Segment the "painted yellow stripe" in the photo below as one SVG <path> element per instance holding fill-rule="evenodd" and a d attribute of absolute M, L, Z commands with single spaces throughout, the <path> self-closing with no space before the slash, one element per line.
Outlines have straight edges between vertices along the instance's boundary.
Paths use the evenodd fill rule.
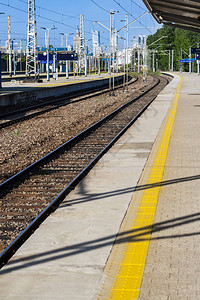
<path fill-rule="evenodd" d="M 143 191 L 139 208 L 138 208 L 136 216 L 132 224 L 131 228 L 127 229 L 131 232 L 127 237 L 130 242 L 127 242 L 122 260 L 121 260 L 119 269 L 110 293 L 109 299 L 125 300 L 125 299 L 129 300 L 138 299 L 147 255 L 149 245 L 151 236 L 151 231 L 145 226 L 150 226 L 153 224 L 160 188 L 161 187 L 155 187 Z M 146 184 L 153 184 L 162 181 L 165 164 L 173 125 L 178 103 L 182 81 L 182 77 L 181 77 L 172 106 L 159 146 Z M 131 236 L 133 240 L 133 232 L 135 232 L 134 241 L 131 242 Z"/>

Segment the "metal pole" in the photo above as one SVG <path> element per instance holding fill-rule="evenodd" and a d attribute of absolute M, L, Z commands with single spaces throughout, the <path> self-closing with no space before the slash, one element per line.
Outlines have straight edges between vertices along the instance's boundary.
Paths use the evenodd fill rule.
<path fill-rule="evenodd" d="M 69 77 L 69 73 L 68 68 L 69 70 L 68 65 L 68 60 L 66 60 L 66 79 L 70 78 Z"/>
<path fill-rule="evenodd" d="M 174 50 L 172 50 L 172 67 L 171 68 L 173 73 L 174 65 Z"/>
<path fill-rule="evenodd" d="M 171 50 L 169 50 L 169 72 L 170 70 L 170 64 L 171 66 L 170 60 Z"/>
<path fill-rule="evenodd" d="M 155 50 L 153 50 L 153 72 L 155 72 Z"/>
<path fill-rule="evenodd" d="M 20 51 L 20 71 L 22 71 L 22 53 Z"/>
<path fill-rule="evenodd" d="M 114 78 L 115 80 L 115 39 L 114 24 L 114 13 L 113 15 L 113 65 L 112 63 L 113 71 L 113 90 L 112 92 L 114 96 L 115 81 Z"/>
<path fill-rule="evenodd" d="M 147 80 L 147 52 L 146 39 L 146 35 L 144 38 L 144 54 L 143 69 L 143 81 L 146 82 Z"/>
<path fill-rule="evenodd" d="M 53 73 L 56 73 L 56 55 L 54 52 L 53 59 Z"/>
<path fill-rule="evenodd" d="M 49 33 L 50 29 L 47 29 L 47 81 L 50 81 L 49 72 Z"/>
<path fill-rule="evenodd" d="M 126 89 L 128 92 L 128 16 L 126 13 L 125 17 L 126 27 L 126 40 L 125 38 L 126 46 Z"/>
<path fill-rule="evenodd" d="M 126 27 L 125 27 L 125 31 L 124 42 L 124 69 L 123 84 L 123 91 L 125 94 L 126 90 Z M 126 26 L 126 18 L 125 20 L 125 26 Z"/>
<path fill-rule="evenodd" d="M 2 88 L 1 79 L 1 50 L 0 53 L 0 88 Z"/>
<path fill-rule="evenodd" d="M 36 20 L 35 1 L 36 0 L 28 0 L 28 21 L 27 36 L 27 40 L 26 59 L 26 76 L 31 76 L 32 72 L 33 73 L 35 77 L 37 74 L 37 62 L 36 58 L 37 54 L 37 35 Z"/>
<path fill-rule="evenodd" d="M 8 16 L 8 44 L 9 60 L 9 75 L 12 76 L 12 58 L 11 54 L 12 56 L 11 51 L 11 40 L 10 25 L 10 16 Z"/>
<path fill-rule="evenodd" d="M 197 60 L 197 73 L 199 76 L 199 60 Z M 199 48 L 199 43 L 197 43 L 197 48 Z"/>
<path fill-rule="evenodd" d="M 16 75 L 16 71 L 15 58 L 15 51 L 13 52 L 13 56 L 14 70 L 14 77 Z"/>
<path fill-rule="evenodd" d="M 66 35 L 66 48 L 68 51 L 68 34 L 64 34 Z"/>
<path fill-rule="evenodd" d="M 182 59 L 182 48 L 180 48 L 180 59 Z M 180 63 L 180 71 L 182 74 L 182 63 Z"/>
<path fill-rule="evenodd" d="M 138 47 L 138 75 L 140 72 L 140 49 Z"/>
<path fill-rule="evenodd" d="M 156 52 L 156 71 L 158 71 L 158 52 Z M 157 51 L 157 50 L 156 49 L 156 51 Z"/>
<path fill-rule="evenodd" d="M 87 54 L 85 52 L 85 77 L 87 77 Z"/>
<path fill-rule="evenodd" d="M 102 74 L 101 73 L 100 66 L 100 55 L 98 58 L 98 75 Z"/>
<path fill-rule="evenodd" d="M 95 52 L 94 61 L 95 73 L 96 75 L 96 46 L 95 48 Z"/>
<path fill-rule="evenodd" d="M 7 72 L 9 72 L 9 54 L 7 54 Z"/>
<path fill-rule="evenodd" d="M 50 81 L 49 72 L 49 49 L 47 49 L 47 81 Z"/>
<path fill-rule="evenodd" d="M 125 94 L 126 90 L 125 86 L 126 78 L 126 53 L 125 48 L 126 42 L 124 38 L 124 69 L 123 84 L 123 91 Z"/>
<path fill-rule="evenodd" d="M 112 95 L 111 88 L 111 69 L 112 53 L 112 19 L 111 17 L 114 12 L 111 10 L 110 13 L 110 55 L 109 70 L 110 75 L 109 78 L 109 93 L 110 97 Z"/>
<path fill-rule="evenodd" d="M 189 49 L 189 74 L 191 74 L 191 46 Z"/>

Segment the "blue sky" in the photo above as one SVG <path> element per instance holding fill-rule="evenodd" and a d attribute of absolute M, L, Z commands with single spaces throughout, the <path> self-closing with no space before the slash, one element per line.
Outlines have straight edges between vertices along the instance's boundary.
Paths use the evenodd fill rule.
<path fill-rule="evenodd" d="M 86 40 L 90 40 L 92 37 L 91 30 L 99 30 L 101 33 L 101 40 L 102 46 L 107 46 L 109 43 L 109 32 L 102 27 L 92 21 L 98 21 L 109 27 L 109 12 L 111 8 L 120 12 L 115 14 L 115 21 L 116 29 L 120 29 L 125 23 L 120 21 L 125 19 L 125 14 L 129 14 L 129 22 L 130 22 L 141 15 L 147 10 L 142 0 L 60 0 L 53 1 L 41 0 L 36 0 L 36 16 L 38 39 L 38 45 L 40 46 L 44 45 L 44 31 L 39 27 L 51 27 L 55 25 L 57 29 L 50 32 L 50 43 L 56 46 L 60 46 L 61 42 L 61 37 L 60 33 L 75 33 L 77 25 L 79 22 L 80 13 L 84 15 Z M 0 12 L 4 12 L 6 14 L 0 16 L 0 46 L 4 46 L 5 42 L 7 39 L 7 16 L 10 15 L 11 27 L 11 39 L 15 39 L 16 47 L 20 39 L 26 39 L 27 25 L 27 14 L 28 0 L 0 0 Z M 129 45 L 134 38 L 134 37 L 141 34 L 143 35 L 147 35 L 155 33 L 159 26 L 153 18 L 149 15 L 146 15 L 132 24 L 129 28 Z M 121 39 L 119 47 L 123 48 L 123 42 Z M 72 44 L 72 35 L 69 39 L 69 44 Z M 92 41 L 87 41 L 88 45 L 90 45 Z M 121 31 L 121 35 L 123 36 L 125 32 Z"/>

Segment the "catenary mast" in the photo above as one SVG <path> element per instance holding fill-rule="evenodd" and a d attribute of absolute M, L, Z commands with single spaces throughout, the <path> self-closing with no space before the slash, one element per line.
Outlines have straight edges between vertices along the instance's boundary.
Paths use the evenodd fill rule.
<path fill-rule="evenodd" d="M 37 36 L 36 21 L 35 4 L 35 0 L 28 0 L 28 19 L 27 38 L 27 42 L 26 61 L 26 76 L 29 77 L 30 77 L 32 73 L 35 77 L 37 74 L 37 62 L 36 57 L 37 53 L 36 49 L 37 45 Z"/>

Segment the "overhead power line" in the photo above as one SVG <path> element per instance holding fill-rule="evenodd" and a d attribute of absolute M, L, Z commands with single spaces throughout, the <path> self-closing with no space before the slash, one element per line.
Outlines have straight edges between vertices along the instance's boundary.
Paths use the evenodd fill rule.
<path fill-rule="evenodd" d="M 118 2 L 116 0 L 112 0 L 117 4 L 119 5 L 117 6 L 119 6 L 126 12 L 136 20 L 136 18 L 128 11 Z M 149 30 L 148 27 L 146 27 L 143 23 L 138 20 L 136 21 L 138 22 L 143 26 L 152 34 L 152 31 Z"/>
<path fill-rule="evenodd" d="M 76 27 L 69 25 L 63 22 L 58 21 L 51 18 L 51 19 L 40 15 L 40 14 L 37 13 L 36 16 L 40 18 L 45 19 L 45 20 L 53 22 L 53 23 L 62 25 L 73 29 L 76 30 Z M 0 5 L 6 6 L 16 10 L 19 11 L 20 11 L 27 14 L 27 10 L 21 9 L 13 6 L 9 4 L 7 4 L 0 2 Z M 89 31 L 84 31 L 86 32 L 84 33 L 91 34 L 91 32 Z M 26 3 L 26 2 L 22 0 L 17 0 L 25 3 Z M 109 40 L 105 38 L 103 37 L 102 37 L 103 39 L 107 40 Z M 56 14 L 58 14 L 62 15 L 63 14 L 58 13 Z M 64 14 L 63 15 L 64 16 L 69 16 Z M 51 11 L 50 9 L 49 11 Z M 57 12 L 53 12 L 55 13 Z"/>
<path fill-rule="evenodd" d="M 55 20 L 51 18 L 45 17 L 40 14 L 36 13 L 36 16 L 40 18 L 45 20 L 50 21 L 53 23 L 62 25 L 73 29 L 76 30 L 76 27 L 72 26 L 60 21 Z M 7 4 L 0 2 L 0 5 L 6 6 L 18 11 L 22 12 L 27 14 L 27 10 L 13 6 L 9 4 Z M 54 11 L 44 8 L 37 6 L 35 7 L 46 10 L 51 12 L 54 13 L 64 16 L 74 18 L 79 19 L 79 18 L 71 16 Z M 17 0 L 19 1 L 27 4 L 27 2 L 23 0 Z M 90 32 L 85 30 L 85 33 L 90 34 L 92 33 Z M 101 38 L 105 40 L 109 40 L 108 38 L 102 37 Z M 86 21 L 88 21 L 92 23 L 92 21 L 88 20 Z"/>
<path fill-rule="evenodd" d="M 93 0 L 90 1 L 92 2 L 101 9 L 108 13 L 110 13 L 110 12 L 102 7 Z"/>
<path fill-rule="evenodd" d="M 53 13 L 59 15 L 63 17 L 73 18 L 79 20 L 79 17 L 69 15 L 58 12 L 54 10 L 49 9 L 45 7 L 43 7 L 36 5 L 36 9 L 37 8 Z M 21 0 L 17 0 L 23 3 L 27 4 L 27 1 Z M 87 19 L 84 20 L 91 22 L 91 20 Z"/>
<path fill-rule="evenodd" d="M 146 10 L 136 3 L 135 1 L 131 0 L 132 4 L 133 3 L 144 11 L 147 12 L 147 10 Z"/>
<path fill-rule="evenodd" d="M 77 28 L 72 26 L 59 21 L 54 20 L 40 15 L 36 14 L 36 16 L 46 20 L 50 21 L 54 23 L 60 24 L 67 27 L 74 29 L 75 29 Z M 27 14 L 27 10 L 25 10 L 15 7 L 11 5 L 10 5 L 0 2 L 1 5 L 10 7 L 16 10 L 23 12 Z"/>

